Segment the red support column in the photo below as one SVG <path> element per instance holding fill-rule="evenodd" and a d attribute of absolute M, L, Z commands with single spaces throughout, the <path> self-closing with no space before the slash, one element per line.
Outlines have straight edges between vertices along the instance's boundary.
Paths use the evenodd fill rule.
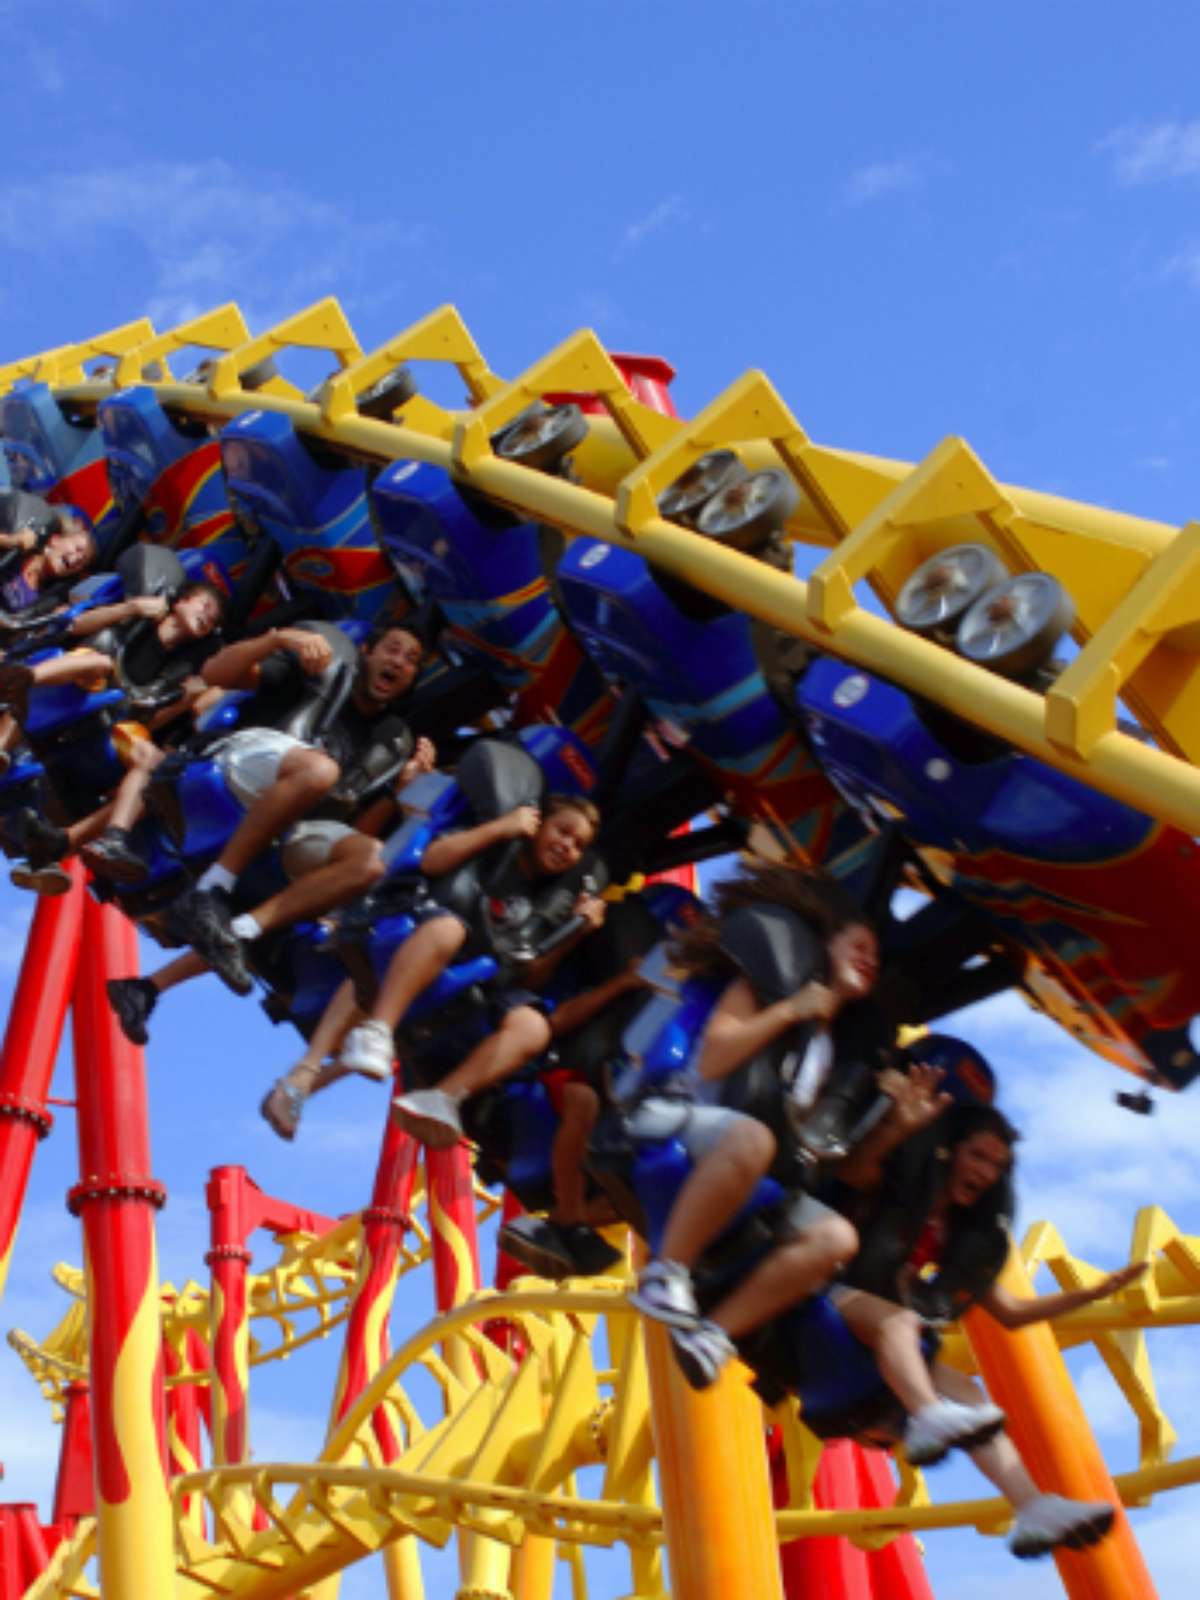
<path fill-rule="evenodd" d="M 143 1053 L 122 1036 L 105 997 L 105 979 L 137 970 L 136 929 L 115 910 L 87 898 L 85 902 L 74 1002 L 77 1120 L 81 1178 L 67 1202 L 82 1221 L 87 1284 L 99 1565 L 104 1600 L 144 1600 L 151 1595 L 170 1595 L 174 1587 L 173 1525 L 166 1464 L 159 1294 L 153 1215 L 165 1200 L 165 1189 L 151 1176 Z"/>
<path fill-rule="evenodd" d="M 247 1175 L 242 1167 L 222 1166 L 213 1169 L 205 1193 L 210 1212 L 211 1247 L 205 1259 L 211 1270 L 210 1316 L 212 1369 L 211 1400 L 211 1426 L 214 1465 L 236 1464 L 246 1460 L 248 1445 L 249 1332 L 247 1315 L 246 1284 L 251 1254 L 245 1241 L 255 1225 L 247 1203 Z"/>
<path fill-rule="evenodd" d="M 67 1384 L 65 1412 L 51 1523 L 60 1524 L 69 1535 L 79 1519 L 94 1515 L 95 1497 L 92 1449 L 90 1389 L 88 1382 L 76 1380 Z"/>
<path fill-rule="evenodd" d="M 819 1595 L 825 1600 L 933 1600 L 916 1540 L 905 1534 L 878 1550 L 861 1550 L 843 1536 L 823 1536 L 795 1539 L 781 1546 L 781 1560 L 786 1595 L 793 1600 Z M 894 1503 L 897 1487 L 884 1454 L 864 1449 L 844 1439 L 824 1445 L 813 1486 L 815 1504 L 822 1509 L 884 1508 Z M 775 1506 L 787 1505 L 788 1490 L 785 1460 L 780 1452 L 772 1463 Z"/>
<path fill-rule="evenodd" d="M 10 1503 L 0 1505 L 0 1600 L 21 1600 L 28 1588 L 34 1584 L 48 1564 L 53 1548 L 38 1520 L 36 1507 L 30 1503 Z"/>
<path fill-rule="evenodd" d="M 197 1384 L 184 1382 L 168 1386 L 166 1390 L 168 1466 L 172 1478 L 197 1470 L 201 1467 L 201 1431 Z M 203 1501 L 201 1495 L 189 1494 L 181 1503 L 182 1517 L 197 1531 L 201 1531 L 203 1524 Z M 185 1370 L 183 1355 L 165 1336 L 163 1342 L 164 1372 L 169 1379 Z"/>
<path fill-rule="evenodd" d="M 480 1285 L 480 1274 L 477 1232 L 475 1220 L 473 1175 L 466 1148 L 461 1142 L 448 1150 L 426 1150 L 426 1169 L 437 1310 L 446 1311 L 464 1302 Z M 478 1535 L 464 1537 L 459 1558 L 462 1581 L 457 1600 L 512 1600 L 509 1579 L 512 1552 L 505 1546 Z M 468 1386 L 480 1381 L 475 1362 L 464 1339 L 451 1338 L 445 1352 L 447 1362 L 461 1382 Z"/>
<path fill-rule="evenodd" d="M 37 1142 L 51 1129 L 47 1098 L 75 978 L 83 911 L 82 869 L 74 868 L 72 887 L 65 896 L 37 901 L 0 1055 L 0 1293 L 2 1297 Z"/>
<path fill-rule="evenodd" d="M 390 1354 L 388 1320 L 400 1267 L 400 1254 L 405 1231 L 409 1225 L 411 1200 L 418 1169 L 420 1148 L 389 1116 L 386 1121 L 370 1205 L 364 1211 L 358 1275 L 347 1325 L 344 1349 L 330 1420 L 330 1433 L 373 1379 Z M 386 1461 L 400 1456 L 399 1442 L 384 1411 L 377 1412 L 372 1424 Z"/>
<path fill-rule="evenodd" d="M 473 1175 L 465 1146 L 460 1143 L 449 1150 L 426 1150 L 426 1166 L 436 1303 L 439 1312 L 453 1309 L 477 1290 L 481 1281 L 475 1218 Z M 447 1353 L 448 1362 L 463 1382 L 471 1385 L 478 1378 L 475 1365 L 464 1342 L 454 1339 Z"/>
<path fill-rule="evenodd" d="M 358 1275 L 347 1325 L 344 1350 L 329 1423 L 330 1434 L 391 1355 L 388 1321 L 400 1268 L 401 1247 L 410 1219 L 411 1200 L 418 1170 L 420 1147 L 389 1116 L 386 1120 L 370 1205 L 364 1211 Z M 390 1600 L 423 1600 L 424 1589 L 416 1540 L 406 1535 L 383 1549 L 383 1561 Z M 385 1410 L 381 1407 L 373 1416 L 373 1426 L 385 1463 L 399 1459 L 402 1445 Z"/>

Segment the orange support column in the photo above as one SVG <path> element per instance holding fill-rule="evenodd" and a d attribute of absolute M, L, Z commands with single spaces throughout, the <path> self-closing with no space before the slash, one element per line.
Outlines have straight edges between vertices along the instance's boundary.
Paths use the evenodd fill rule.
<path fill-rule="evenodd" d="M 734 1363 L 711 1389 L 698 1393 L 690 1389 L 675 1365 L 665 1328 L 647 1323 L 644 1328 L 650 1383 L 651 1409 L 674 1600 L 730 1600 L 734 1596 L 755 1600 L 784 1600 L 761 1404 L 746 1383 L 745 1370 Z"/>
<path fill-rule="evenodd" d="M 1041 1489 L 1088 1500 L 1106 1500 L 1118 1507 L 1117 1524 L 1106 1539 L 1088 1551 L 1055 1553 L 1064 1588 L 1072 1600 L 1154 1600 L 1156 1591 L 1051 1329 L 1044 1324 L 1010 1332 L 979 1310 L 964 1319 L 964 1328 L 992 1398 L 1007 1414 L 1008 1430 L 1029 1471 Z M 999 1282 L 1016 1295 L 1028 1297 L 1034 1293 L 1023 1264 L 1014 1249 Z"/>
<path fill-rule="evenodd" d="M 52 1126 L 46 1102 L 75 977 L 83 912 L 82 873 L 75 866 L 71 890 L 63 898 L 39 900 L 34 913 L 0 1055 L 0 1297 L 4 1289 L 36 1146 Z"/>
<path fill-rule="evenodd" d="M 105 995 L 106 978 L 137 971 L 136 932 L 119 912 L 85 899 L 80 959 L 74 996 L 74 1029 L 80 1182 L 69 1195 L 69 1206 L 82 1220 L 86 1272 L 100 1588 L 106 1600 L 138 1600 L 174 1594 L 175 1578 L 172 1512 L 167 1472 L 160 1316 L 154 1214 L 166 1199 L 163 1187 L 151 1176 L 143 1053 L 121 1035 Z"/>

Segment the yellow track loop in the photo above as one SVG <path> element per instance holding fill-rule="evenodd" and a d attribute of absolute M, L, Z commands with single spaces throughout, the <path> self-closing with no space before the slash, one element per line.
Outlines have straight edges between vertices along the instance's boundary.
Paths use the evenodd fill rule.
<path fill-rule="evenodd" d="M 250 1366 L 285 1359 L 344 1324 L 349 1314 L 351 1294 L 357 1281 L 360 1220 L 355 1214 L 321 1237 L 295 1235 L 279 1239 L 280 1257 L 264 1272 L 250 1274 L 247 1285 L 247 1315 L 255 1332 L 250 1341 Z M 40 1342 L 18 1329 L 7 1336 L 51 1406 L 54 1421 L 62 1421 L 66 1384 L 87 1378 L 87 1333 L 83 1275 L 79 1269 L 60 1264 L 53 1277 L 75 1299 L 56 1328 Z M 211 1329 L 208 1288 L 192 1281 L 177 1290 L 167 1283 L 160 1294 L 164 1335 L 177 1351 L 182 1367 L 165 1379 L 167 1386 L 210 1381 L 209 1370 L 195 1371 L 188 1362 L 186 1334 L 191 1330 L 207 1342 Z M 400 1274 L 407 1274 L 429 1262 L 432 1246 L 425 1222 L 415 1213 L 400 1249 Z M 477 1185 L 477 1224 L 481 1225 L 499 1209 L 496 1197 Z"/>
<path fill-rule="evenodd" d="M 359 1398 L 315 1464 L 247 1464 L 192 1473 L 175 1480 L 179 1597 L 218 1595 L 261 1600 L 295 1595 L 408 1533 L 439 1546 L 464 1529 L 516 1546 L 530 1533 L 571 1546 L 627 1546 L 638 1600 L 661 1597 L 662 1520 L 655 1496 L 646 1362 L 639 1323 L 617 1281 L 558 1288 L 524 1279 L 512 1293 L 484 1293 L 432 1322 L 396 1353 Z M 1065 1349 L 1091 1343 L 1114 1375 L 1140 1428 L 1139 1464 L 1115 1480 L 1126 1505 L 1147 1505 L 1157 1493 L 1200 1481 L 1200 1457 L 1168 1462 L 1175 1431 L 1159 1405 L 1146 1337 L 1151 1329 L 1200 1324 L 1200 1239 L 1184 1236 L 1161 1209 L 1149 1207 L 1136 1217 L 1129 1259 L 1152 1262 L 1144 1281 L 1057 1323 L 1054 1332 Z M 778 1536 L 844 1534 L 868 1549 L 905 1533 L 954 1526 L 1001 1534 L 1011 1513 L 1000 1499 L 932 1504 L 922 1475 L 903 1468 L 897 1505 L 887 1510 L 817 1510 L 810 1493 L 821 1449 L 790 1401 L 764 1417 L 782 1426 L 790 1501 L 777 1515 Z M 1095 1282 L 1100 1270 L 1069 1253 L 1053 1226 L 1039 1222 L 1027 1233 L 1020 1252 L 1030 1272 L 1044 1264 L 1063 1287 Z M 84 1574 L 92 1553 L 92 1532 L 84 1526 L 28 1597 L 36 1600 L 95 1595 Z M 520 1329 L 528 1354 L 516 1362 L 479 1329 L 499 1317 Z M 402 1442 L 400 1458 L 385 1466 L 370 1420 L 382 1405 Z M 464 1384 L 440 1352 L 450 1334 L 467 1342 L 479 1375 Z M 178 1513 L 188 1494 L 204 1499 L 207 1537 Z M 948 1358 L 970 1371 L 967 1342 L 954 1332 L 944 1349 Z M 600 1475 L 596 1493 L 580 1495 L 576 1475 L 591 1467 Z M 250 1503 L 260 1507 L 270 1526 L 258 1532 L 249 1525 Z"/>
<path fill-rule="evenodd" d="M 813 444 L 763 373 L 748 372 L 686 423 L 669 421 L 630 398 L 594 333 L 575 334 L 509 384 L 494 375 L 454 308 L 444 307 L 365 354 L 335 300 L 327 299 L 217 357 L 206 385 L 152 382 L 158 398 L 199 420 L 219 423 L 250 409 L 282 411 L 301 429 L 364 460 L 417 459 L 447 467 L 498 502 L 565 531 L 621 543 L 746 613 L 887 677 L 1104 792 L 1193 833 L 1200 833 L 1200 597 L 1200 533 L 996 483 L 962 439 L 947 439 L 916 467 Z M 1046 570 L 1061 579 L 1075 601 L 1080 654 L 1046 696 L 1000 678 L 862 608 L 855 586 L 867 582 L 887 604 L 914 568 L 933 551 L 966 540 L 988 543 L 1016 570 Z M 660 519 L 655 497 L 683 467 L 718 446 L 735 447 L 750 466 L 782 465 L 801 487 L 801 502 L 788 527 L 794 540 L 830 548 L 808 584 Z M 230 340 L 237 307 L 225 307 L 161 336 L 145 322 L 0 367 L 0 394 L 23 376 L 42 376 L 81 408 L 99 402 L 133 370 L 153 371 L 165 352 L 191 342 L 219 349 Z M 576 453 L 577 484 L 493 456 L 489 433 L 539 395 L 563 391 L 599 393 L 610 415 L 590 419 L 588 436 Z M 352 398 L 399 360 L 440 361 L 456 366 L 474 410 L 453 413 L 418 395 L 389 423 L 359 417 Z M 291 348 L 327 349 L 338 366 L 311 403 L 282 378 L 247 393 L 239 375 L 263 358 Z M 1158 748 L 1115 730 L 1118 697 L 1136 711 Z M 89 376 L 86 361 L 116 355 L 122 375 Z"/>

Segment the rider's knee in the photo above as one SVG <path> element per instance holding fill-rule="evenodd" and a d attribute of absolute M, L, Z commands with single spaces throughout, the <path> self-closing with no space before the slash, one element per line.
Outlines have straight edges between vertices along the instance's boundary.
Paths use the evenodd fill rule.
<path fill-rule="evenodd" d="M 730 1153 L 747 1165 L 760 1172 L 765 1172 L 775 1158 L 777 1143 L 774 1135 L 766 1124 L 753 1117 L 748 1117 L 739 1120 L 731 1133 L 728 1146 Z"/>
<path fill-rule="evenodd" d="M 280 768 L 280 776 L 296 780 L 315 794 L 325 794 L 334 788 L 340 776 L 340 769 L 336 761 L 322 751 L 305 748 L 291 751 Z"/>
<path fill-rule="evenodd" d="M 508 1012 L 501 1023 L 501 1034 L 516 1047 L 533 1054 L 539 1053 L 548 1046 L 551 1036 L 550 1026 L 544 1014 L 532 1007 L 523 1005 Z"/>
<path fill-rule="evenodd" d="M 811 1242 L 822 1254 L 831 1273 L 839 1270 L 856 1255 L 859 1245 L 857 1229 L 847 1219 L 839 1215 L 831 1215 L 815 1226 L 810 1235 Z"/>

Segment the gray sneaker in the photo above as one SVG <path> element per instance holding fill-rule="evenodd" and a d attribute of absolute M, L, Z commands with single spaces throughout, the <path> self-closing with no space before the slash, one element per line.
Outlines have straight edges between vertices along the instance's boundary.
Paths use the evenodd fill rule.
<path fill-rule="evenodd" d="M 1107 1502 L 1090 1503 L 1072 1500 L 1053 1494 L 1042 1494 L 1027 1502 L 1017 1515 L 1008 1538 L 1010 1551 L 1020 1559 L 1034 1558 L 1047 1554 L 1056 1548 L 1084 1549 L 1098 1542 L 1109 1533 L 1115 1518 L 1115 1508 Z"/>
<path fill-rule="evenodd" d="M 629 1295 L 630 1303 L 647 1317 L 675 1328 L 691 1328 L 697 1325 L 699 1318 L 690 1272 L 682 1265 L 671 1260 L 655 1259 L 648 1263 L 639 1276 L 637 1287 Z"/>
<path fill-rule="evenodd" d="M 723 1329 L 718 1325 L 706 1319 L 702 1319 L 691 1328 L 672 1328 L 669 1335 L 672 1351 L 685 1379 L 693 1389 L 701 1390 L 713 1384 L 728 1361 L 736 1355 L 736 1348 Z"/>
<path fill-rule="evenodd" d="M 990 1402 L 979 1405 L 967 1405 L 943 1398 L 909 1418 L 904 1435 L 904 1449 L 911 1466 L 929 1467 L 939 1463 L 953 1447 L 969 1451 L 985 1443 L 1003 1428 L 1005 1420 L 1004 1412 Z"/>
<path fill-rule="evenodd" d="M 418 1141 L 434 1149 L 447 1149 L 459 1142 L 463 1135 L 458 1103 L 452 1096 L 437 1088 L 415 1091 L 394 1097 L 393 1113 L 402 1128 Z"/>

